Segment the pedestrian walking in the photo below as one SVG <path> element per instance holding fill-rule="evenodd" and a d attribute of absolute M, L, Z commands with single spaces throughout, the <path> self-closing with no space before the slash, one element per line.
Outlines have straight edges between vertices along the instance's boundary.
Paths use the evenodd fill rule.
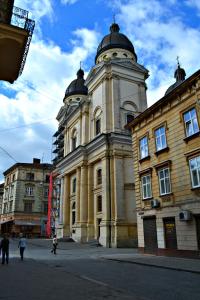
<path fill-rule="evenodd" d="M 5 260 L 8 265 L 9 260 L 9 240 L 6 235 L 7 234 L 4 234 L 3 239 L 1 241 L 0 246 L 2 254 L 2 264 L 5 264 Z"/>
<path fill-rule="evenodd" d="M 24 257 L 24 251 L 26 247 L 26 238 L 22 235 L 24 234 L 20 233 L 20 238 L 19 242 L 18 247 L 20 251 L 20 256 L 22 261 Z"/>
<path fill-rule="evenodd" d="M 52 248 L 51 253 L 57 254 L 56 253 L 56 251 L 58 243 L 56 235 L 54 235 L 52 243 Z"/>

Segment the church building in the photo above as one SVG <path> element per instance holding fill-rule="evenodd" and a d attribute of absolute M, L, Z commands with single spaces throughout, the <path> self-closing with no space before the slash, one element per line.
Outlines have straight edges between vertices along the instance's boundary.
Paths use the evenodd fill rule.
<path fill-rule="evenodd" d="M 58 124 L 58 129 L 54 136 L 54 163 L 59 192 L 59 199 L 57 199 L 56 232 L 58 237 L 70 237 L 79 242 L 87 242 L 96 240 L 104 247 L 130 247 L 137 246 L 137 230 L 135 190 L 132 151 L 132 143 L 130 130 L 125 129 L 125 125 L 136 117 L 147 108 L 146 89 L 145 81 L 148 76 L 148 70 L 138 63 L 133 44 L 125 35 L 121 33 L 118 24 L 114 23 L 110 27 L 110 33 L 103 38 L 98 47 L 95 59 L 95 64 L 91 69 L 85 81 L 84 72 L 80 67 L 77 73 L 77 78 L 70 83 L 66 90 L 62 106 L 57 116 Z"/>

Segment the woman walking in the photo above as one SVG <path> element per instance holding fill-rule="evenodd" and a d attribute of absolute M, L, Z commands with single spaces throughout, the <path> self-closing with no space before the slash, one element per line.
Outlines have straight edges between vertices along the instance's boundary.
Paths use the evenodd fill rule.
<path fill-rule="evenodd" d="M 20 256 L 22 261 L 24 257 L 24 251 L 26 247 L 26 238 L 22 236 L 24 235 L 21 233 L 20 234 L 20 238 L 19 242 L 18 247 L 20 250 Z"/>

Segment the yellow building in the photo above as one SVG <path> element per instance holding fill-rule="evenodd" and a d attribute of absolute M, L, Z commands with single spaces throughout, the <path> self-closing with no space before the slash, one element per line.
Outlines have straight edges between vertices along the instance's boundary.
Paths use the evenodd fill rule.
<path fill-rule="evenodd" d="M 132 141 L 134 157 L 135 187 L 136 197 L 138 236 L 138 244 L 139 248 L 142 252 L 172 255 L 177 255 L 198 256 L 200 248 L 200 130 L 200 70 L 185 80 L 185 72 L 178 63 L 178 67 L 175 73 L 176 82 L 167 91 L 164 97 L 147 109 L 127 126 L 132 129 Z"/>
<path fill-rule="evenodd" d="M 144 67 L 137 63 L 137 57 L 132 43 L 125 35 L 121 34 L 118 24 L 114 23 L 110 28 L 110 33 L 104 37 L 98 47 L 94 65 L 84 81 L 84 72 L 80 69 L 77 73 L 77 79 L 71 82 L 65 93 L 64 103 L 59 112 L 57 118 L 59 125 L 58 131 L 54 135 L 55 157 L 54 161 L 56 168 L 58 187 L 60 191 L 59 211 L 56 226 L 57 237 L 72 237 L 75 241 L 84 242 L 95 240 L 105 247 L 121 247 L 137 245 L 136 215 L 135 208 L 134 178 L 133 173 L 131 137 L 130 131 L 123 127 L 147 107 L 145 80 L 148 76 L 148 72 Z"/>
<path fill-rule="evenodd" d="M 4 80 L 13 83 L 18 77 L 22 73 L 25 63 L 35 24 L 33 20 L 28 19 L 28 12 L 20 8 L 14 6 L 14 0 L 0 0 L 0 80 Z"/>

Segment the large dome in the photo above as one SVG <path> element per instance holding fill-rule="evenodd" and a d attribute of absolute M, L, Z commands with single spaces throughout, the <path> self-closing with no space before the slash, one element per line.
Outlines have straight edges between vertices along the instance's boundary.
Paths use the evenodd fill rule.
<path fill-rule="evenodd" d="M 73 80 L 70 84 L 66 90 L 65 94 L 65 98 L 72 95 L 87 95 L 88 93 L 88 88 L 84 85 L 85 81 L 84 76 L 84 71 L 81 69 L 79 69 L 77 73 L 77 79 Z"/>
<path fill-rule="evenodd" d="M 124 49 L 130 51 L 134 56 L 137 62 L 137 56 L 134 49 L 133 45 L 131 42 L 124 34 L 120 33 L 119 34 L 120 29 L 118 24 L 114 23 L 110 26 L 110 34 L 106 35 L 102 40 L 97 49 L 97 53 L 95 59 L 95 63 L 96 63 L 98 56 L 105 51 L 110 49 L 117 48 Z"/>

